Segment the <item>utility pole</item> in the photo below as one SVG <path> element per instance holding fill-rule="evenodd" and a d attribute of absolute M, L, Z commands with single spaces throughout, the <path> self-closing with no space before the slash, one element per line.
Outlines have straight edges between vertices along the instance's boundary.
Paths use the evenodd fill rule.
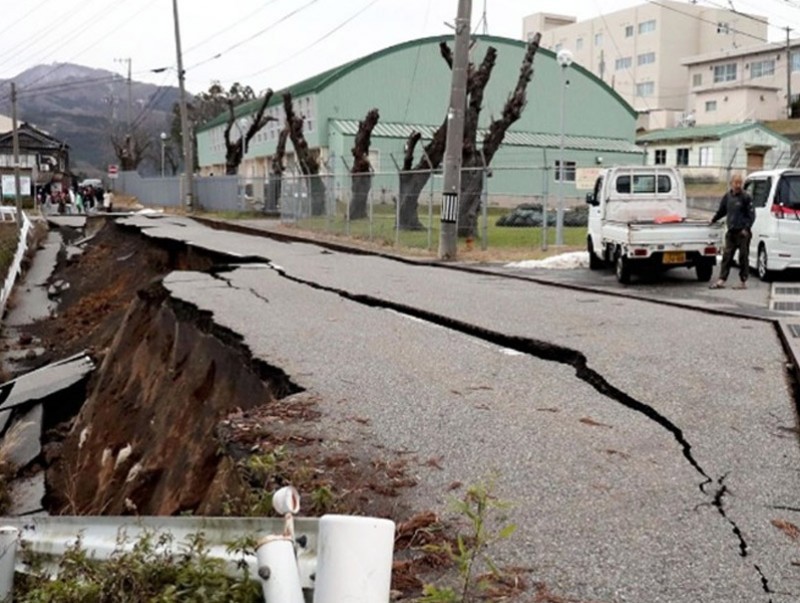
<path fill-rule="evenodd" d="M 122 58 L 120 59 L 114 59 L 116 62 L 127 63 L 127 123 L 125 143 L 125 147 L 127 154 L 127 161 L 128 165 L 123 165 L 123 170 L 131 169 L 132 159 L 132 149 L 131 145 L 132 141 L 132 58 Z"/>
<path fill-rule="evenodd" d="M 791 29 L 787 25 L 786 30 L 786 50 L 787 58 L 786 62 L 787 66 L 787 119 L 792 119 L 792 90 L 791 86 L 792 66 L 792 61 L 790 39 L 790 33 Z"/>
<path fill-rule="evenodd" d="M 12 115 L 12 127 L 13 131 L 12 138 L 12 144 L 14 167 L 15 195 L 16 221 L 18 231 L 21 231 L 22 225 L 22 214 L 21 189 L 19 161 L 19 138 L 17 118 L 17 98 L 15 82 L 11 82 L 11 89 Z"/>
<path fill-rule="evenodd" d="M 455 260 L 457 250 L 457 222 L 459 211 L 460 184 L 466 99 L 470 37 L 471 9 L 471 0 L 459 0 L 457 16 L 455 22 L 455 45 L 452 72 L 451 92 L 447 126 L 446 148 L 444 162 L 444 174 L 443 193 L 440 224 L 440 240 L 438 257 L 442 260 Z"/>
<path fill-rule="evenodd" d="M 192 144 L 189 126 L 188 112 L 185 87 L 185 74 L 183 69 L 178 8 L 177 0 L 173 0 L 174 23 L 178 73 L 180 96 L 179 100 L 184 159 L 184 193 L 185 199 L 184 203 L 186 211 L 192 211 L 193 207 L 193 157 Z"/>

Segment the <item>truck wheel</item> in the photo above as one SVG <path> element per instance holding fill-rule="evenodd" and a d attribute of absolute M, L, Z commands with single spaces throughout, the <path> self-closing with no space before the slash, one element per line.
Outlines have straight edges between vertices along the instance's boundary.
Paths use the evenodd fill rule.
<path fill-rule="evenodd" d="M 603 261 L 598 257 L 594 251 L 593 245 L 591 237 L 587 237 L 587 249 L 589 256 L 589 266 L 590 270 L 600 270 L 603 266 Z"/>
<path fill-rule="evenodd" d="M 758 250 L 757 263 L 757 272 L 760 280 L 764 282 L 770 282 L 773 277 L 773 273 L 768 268 L 768 257 L 765 245 L 761 245 Z"/>
<path fill-rule="evenodd" d="M 703 282 L 710 282 L 713 272 L 713 265 L 710 261 L 704 260 L 699 260 L 695 267 L 698 281 Z"/>
<path fill-rule="evenodd" d="M 622 255 L 621 251 L 617 251 L 615 259 L 615 271 L 618 282 L 622 284 L 629 284 L 631 279 L 631 271 L 629 261 L 627 258 Z"/>

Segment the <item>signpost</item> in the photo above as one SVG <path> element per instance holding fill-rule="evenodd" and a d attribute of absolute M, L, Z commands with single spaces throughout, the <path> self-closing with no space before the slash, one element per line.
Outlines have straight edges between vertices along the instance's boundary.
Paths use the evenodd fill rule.
<path fill-rule="evenodd" d="M 107 172 L 108 174 L 108 178 L 113 180 L 118 178 L 118 176 L 119 168 L 117 164 L 110 164 L 109 163 Z"/>

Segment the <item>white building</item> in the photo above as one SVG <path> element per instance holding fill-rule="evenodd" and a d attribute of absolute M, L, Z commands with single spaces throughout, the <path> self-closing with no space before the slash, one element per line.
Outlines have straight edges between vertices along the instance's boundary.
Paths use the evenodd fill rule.
<path fill-rule="evenodd" d="M 689 110 L 690 81 L 684 60 L 695 56 L 744 49 L 751 46 L 765 44 L 767 40 L 767 18 L 742 14 L 718 8 L 668 0 L 662 0 L 658 3 L 647 3 L 577 23 L 574 17 L 541 13 L 530 15 L 523 20 L 523 35 L 526 40 L 536 32 L 542 33 L 542 46 L 557 52 L 562 48 L 571 50 L 575 61 L 609 84 L 640 113 L 639 126 L 648 129 L 672 127 L 678 124 Z"/>
<path fill-rule="evenodd" d="M 789 95 L 796 103 L 800 89 L 800 41 L 795 40 L 790 43 L 788 52 L 786 44 L 770 43 L 709 53 L 687 58 L 681 62 L 687 67 L 687 78 L 690 84 L 690 93 L 688 107 L 692 114 L 693 120 L 697 125 L 752 120 L 760 121 L 789 118 Z M 791 90 L 786 90 L 790 81 Z"/>

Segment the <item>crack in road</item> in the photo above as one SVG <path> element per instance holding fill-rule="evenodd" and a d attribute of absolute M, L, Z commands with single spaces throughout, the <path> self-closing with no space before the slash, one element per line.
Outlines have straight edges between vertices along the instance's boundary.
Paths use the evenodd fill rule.
<path fill-rule="evenodd" d="M 577 377 L 592 387 L 600 394 L 648 418 L 670 433 L 680 446 L 684 458 L 704 479 L 699 485 L 700 492 L 707 497 L 706 487 L 714 481 L 694 458 L 691 445 L 680 428 L 650 405 L 636 399 L 613 385 L 598 372 L 589 367 L 586 356 L 579 351 L 540 340 L 509 335 L 483 328 L 429 311 L 363 294 L 359 294 L 309 281 L 288 274 L 284 268 L 270 263 L 272 269 L 287 280 L 319 290 L 335 294 L 354 302 L 370 307 L 390 310 L 470 336 L 544 360 L 573 366 Z M 711 504 L 729 525 L 738 542 L 740 557 L 748 557 L 748 545 L 738 525 L 728 515 L 724 505 L 724 497 L 729 493 L 724 481 L 728 477 L 727 473 L 716 481 L 720 487 L 714 492 Z M 768 594 L 772 593 L 766 576 L 758 565 L 754 563 L 763 591 Z"/>

